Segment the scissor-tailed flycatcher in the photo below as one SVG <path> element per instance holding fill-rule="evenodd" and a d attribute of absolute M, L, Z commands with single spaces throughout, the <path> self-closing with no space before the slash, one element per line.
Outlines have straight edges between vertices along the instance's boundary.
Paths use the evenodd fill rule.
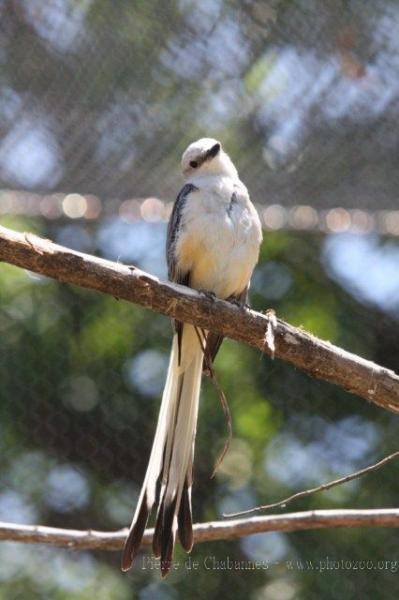
<path fill-rule="evenodd" d="M 217 140 L 204 138 L 191 144 L 182 155 L 182 168 L 186 181 L 175 202 L 168 228 L 167 245 L 167 257 L 169 276 L 172 281 L 210 292 L 221 298 L 245 303 L 251 275 L 258 259 L 259 249 L 262 238 L 261 225 L 256 211 L 234 165 Z M 156 522 L 152 545 L 154 556 L 161 559 L 161 572 L 164 577 L 171 568 L 176 532 L 184 549 L 189 553 L 193 544 L 191 498 L 193 458 L 201 380 L 203 367 L 212 364 L 223 338 L 216 334 L 200 331 L 193 326 L 176 322 L 169 365 L 156 432 L 147 470 L 137 506 L 123 552 L 122 569 L 129 570 L 137 553 L 150 513 L 156 507 Z"/>

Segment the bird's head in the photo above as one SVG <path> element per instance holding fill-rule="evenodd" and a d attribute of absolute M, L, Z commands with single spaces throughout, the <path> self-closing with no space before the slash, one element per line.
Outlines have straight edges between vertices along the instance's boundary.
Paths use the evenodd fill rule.
<path fill-rule="evenodd" d="M 237 178 L 237 171 L 228 155 L 224 151 L 220 142 L 211 138 L 201 138 L 188 146 L 182 156 L 181 164 L 183 173 L 186 179 L 191 179 L 197 176 L 214 175 L 224 175 Z"/>

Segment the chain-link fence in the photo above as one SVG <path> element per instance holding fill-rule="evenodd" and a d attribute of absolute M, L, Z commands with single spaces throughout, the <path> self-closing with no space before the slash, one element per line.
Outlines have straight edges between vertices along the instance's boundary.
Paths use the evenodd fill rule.
<path fill-rule="evenodd" d="M 399 372 L 399 235 L 398 166 L 399 7 L 395 1 L 232 1 L 111 2 L 107 0 L 5 0 L 0 3 L 1 31 L 0 128 L 0 223 L 19 230 L 32 231 L 71 247 L 138 266 L 165 278 L 164 246 L 169 209 L 180 187 L 179 160 L 185 145 L 204 134 L 221 139 L 258 207 L 266 235 L 251 289 L 251 302 L 258 311 L 273 307 L 279 316 L 364 357 Z M 126 303 L 58 283 L 3 264 L 0 273 L 0 521 L 115 530 L 129 524 L 150 451 L 165 374 L 172 329 L 167 319 Z M 290 493 L 360 468 L 397 449 L 398 418 L 333 386 L 307 377 L 283 362 L 269 360 L 244 346 L 226 340 L 215 364 L 232 412 L 234 440 L 215 479 L 209 478 L 227 432 L 216 391 L 204 380 L 199 422 L 193 498 L 195 522 L 220 518 L 221 514 L 280 499 Z M 66 550 L 2 543 L 0 547 L 0 599 L 108 600 L 230 597 L 256 600 L 327 599 L 364 597 L 396 599 L 399 593 L 397 535 L 393 529 L 351 529 L 251 536 L 240 541 L 197 544 L 191 553 L 199 568 L 189 570 L 183 553 L 176 551 L 180 565 L 164 583 L 145 552 L 129 575 L 119 573 L 119 553 L 73 553 Z M 396 506 L 399 491 L 398 464 L 392 464 L 375 474 L 297 503 L 292 509 Z M 228 569 L 228 558 L 240 562 L 241 567 Z M 370 561 L 363 571 L 359 561 Z"/>

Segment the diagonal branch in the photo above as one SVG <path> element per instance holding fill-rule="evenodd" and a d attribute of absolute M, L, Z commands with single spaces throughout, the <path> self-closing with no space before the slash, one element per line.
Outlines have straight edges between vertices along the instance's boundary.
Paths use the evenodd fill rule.
<path fill-rule="evenodd" d="M 233 540 L 248 535 L 265 532 L 278 531 L 288 532 L 304 530 L 331 528 L 368 527 L 399 527 L 399 509 L 394 507 L 389 509 L 364 509 L 320 510 L 290 513 L 279 515 L 256 517 L 204 523 L 194 525 L 194 539 L 196 543 L 219 540 Z M 111 532 L 88 530 L 73 530 L 31 525 L 20 525 L 9 523 L 0 523 L 0 540 L 27 543 L 41 543 L 81 550 L 85 549 L 118 550 L 122 548 L 128 533 L 128 529 Z M 153 529 L 147 529 L 143 539 L 143 544 L 150 546 L 153 535 Z"/>
<path fill-rule="evenodd" d="M 300 329 L 294 327 L 279 319 L 273 324 L 275 317 L 269 313 L 265 315 L 248 309 L 240 308 L 228 302 L 211 298 L 192 289 L 169 282 L 162 281 L 134 267 L 130 267 L 71 250 L 30 234 L 22 234 L 0 226 L 0 260 L 62 281 L 108 294 L 140 305 L 157 312 L 217 333 L 247 344 L 269 355 L 273 355 L 292 364 L 312 376 L 334 383 L 348 391 L 391 411 L 399 414 L 399 376 L 392 371 L 319 339 Z M 273 325 L 275 351 L 270 341 L 270 329 Z"/>

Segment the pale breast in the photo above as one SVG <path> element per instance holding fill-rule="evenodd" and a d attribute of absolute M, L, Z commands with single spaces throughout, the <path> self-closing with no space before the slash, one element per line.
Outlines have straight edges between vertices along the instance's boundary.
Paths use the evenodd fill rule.
<path fill-rule="evenodd" d="M 259 219 L 243 188 L 234 185 L 231 181 L 218 186 L 217 190 L 201 189 L 191 194 L 184 209 L 181 232 L 176 248 L 179 265 L 183 272 L 191 272 L 190 285 L 198 289 L 206 289 L 223 298 L 240 294 L 247 286 L 258 257 L 261 234 Z"/>

